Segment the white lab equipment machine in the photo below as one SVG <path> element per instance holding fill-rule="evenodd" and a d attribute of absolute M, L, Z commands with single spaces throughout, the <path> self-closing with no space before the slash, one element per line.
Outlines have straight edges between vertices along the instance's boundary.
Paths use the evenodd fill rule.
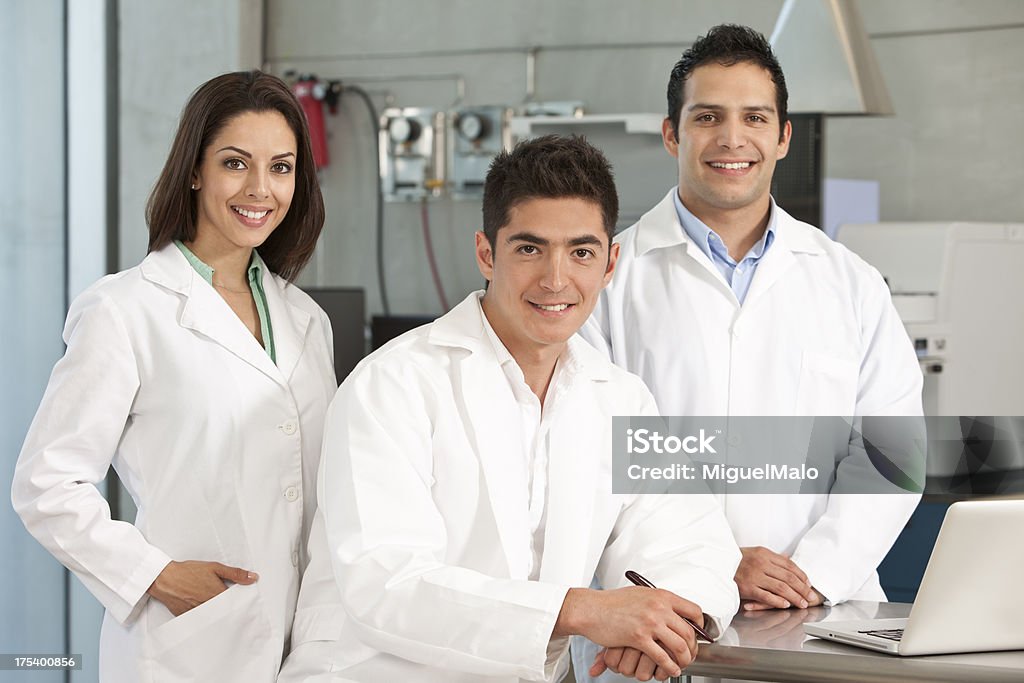
<path fill-rule="evenodd" d="M 960 416 L 959 421 L 930 422 L 928 476 L 966 477 L 1024 469 L 1024 354 L 1020 340 L 1024 339 L 1024 224 L 998 223 L 935 223 L 846 224 L 840 227 L 836 238 L 879 270 L 889 285 L 895 306 L 917 351 L 924 377 L 923 401 L 926 416 Z"/>
<path fill-rule="evenodd" d="M 836 238 L 879 270 L 888 283 L 896 307 L 915 346 L 925 378 L 924 399 L 926 415 L 1024 416 L 1024 231 L 1024 224 L 996 223 L 917 223 L 846 224 L 840 227 Z"/>

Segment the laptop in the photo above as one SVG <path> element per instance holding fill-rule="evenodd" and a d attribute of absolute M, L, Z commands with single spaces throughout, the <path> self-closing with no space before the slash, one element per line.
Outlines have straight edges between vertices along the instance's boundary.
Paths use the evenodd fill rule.
<path fill-rule="evenodd" d="M 803 625 L 805 633 L 811 636 L 902 656 L 1024 649 L 1024 591 L 1020 585 L 1024 563 L 1024 500 L 992 500 L 953 503 L 948 509 L 924 574 L 917 597 L 907 618 L 807 623 Z"/>

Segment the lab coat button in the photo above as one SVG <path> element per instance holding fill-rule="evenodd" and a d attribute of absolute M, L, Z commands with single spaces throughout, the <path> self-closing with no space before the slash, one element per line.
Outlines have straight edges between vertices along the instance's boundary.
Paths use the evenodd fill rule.
<path fill-rule="evenodd" d="M 291 561 L 293 565 L 294 566 L 298 566 L 299 559 L 297 551 L 293 551 L 291 555 Z"/>
<path fill-rule="evenodd" d="M 281 429 L 285 435 L 293 435 L 297 431 L 297 427 L 294 421 L 289 420 L 280 426 Z"/>
<path fill-rule="evenodd" d="M 285 490 L 284 495 L 285 499 L 290 502 L 294 502 L 299 496 L 297 488 L 294 486 L 290 486 Z"/>

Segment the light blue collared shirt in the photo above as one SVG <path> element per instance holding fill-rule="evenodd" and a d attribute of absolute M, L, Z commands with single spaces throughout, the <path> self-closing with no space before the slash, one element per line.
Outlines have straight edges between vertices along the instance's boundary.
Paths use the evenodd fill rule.
<path fill-rule="evenodd" d="M 748 252 L 738 264 L 729 254 L 727 247 L 718 235 L 687 209 L 682 203 L 677 190 L 672 193 L 676 210 L 680 223 L 688 236 L 714 264 L 731 288 L 740 304 L 744 302 L 758 264 L 775 239 L 776 210 L 774 200 L 771 200 L 769 221 L 763 236 Z"/>

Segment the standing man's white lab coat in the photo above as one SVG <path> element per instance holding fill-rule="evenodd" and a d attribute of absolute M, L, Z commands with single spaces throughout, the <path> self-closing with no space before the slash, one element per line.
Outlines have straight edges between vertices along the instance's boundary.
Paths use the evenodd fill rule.
<path fill-rule="evenodd" d="M 404 335 L 365 360 L 343 384 L 329 410 L 319 488 L 329 550 L 345 613 L 334 644 L 325 639 L 331 635 L 328 610 L 316 607 L 337 598 L 305 588 L 317 584 L 316 528 L 294 633 L 295 649 L 285 664 L 281 681 L 410 681 L 425 682 L 558 680 L 567 666 L 568 638 L 549 640 L 568 588 L 587 586 L 596 572 L 607 587 L 623 586 L 625 569 L 637 569 L 658 585 L 696 603 L 723 628 L 739 604 L 732 576 L 740 558 L 719 508 L 710 497 L 612 495 L 611 490 L 611 416 L 655 413 L 653 399 L 639 380 L 608 362 L 577 336 L 567 343 L 575 377 L 551 413 L 545 534 L 537 578 L 530 579 L 531 536 L 525 481 L 509 475 L 509 464 L 523 460 L 519 408 L 484 326 L 477 292 L 434 323 Z"/>
<path fill-rule="evenodd" d="M 25 442 L 14 477 L 11 500 L 29 530 L 53 555 L 77 575 L 106 609 L 100 644 L 100 679 L 106 683 L 233 681 L 249 683 L 275 680 L 290 631 L 315 503 L 314 488 L 326 408 L 335 388 L 330 327 L 325 315 L 307 295 L 266 270 L 263 279 L 277 354 L 277 365 L 218 294 L 193 268 L 173 243 L 147 256 L 138 267 L 104 278 L 76 299 L 69 313 L 64 335 L 69 350 L 57 364 Z M 177 618 L 145 592 L 170 559 L 216 561 L 260 574 L 254 585 L 236 585 Z M 111 463 L 139 508 L 135 524 L 110 520 L 109 506 L 94 486 L 105 478 Z"/>
<path fill-rule="evenodd" d="M 918 362 L 883 279 L 874 268 L 812 226 L 797 221 L 775 205 L 775 241 L 761 259 L 742 307 L 719 271 L 682 228 L 673 200 L 675 188 L 637 223 L 617 236 L 621 251 L 616 272 L 581 334 L 623 367 L 643 377 L 665 415 L 714 416 L 816 415 L 829 416 L 922 415 L 921 376 Z M 918 502 L 916 495 L 731 495 L 721 500 L 739 546 L 759 545 L 792 557 L 820 593 L 832 603 L 853 599 L 885 600 L 875 571 Z"/>

